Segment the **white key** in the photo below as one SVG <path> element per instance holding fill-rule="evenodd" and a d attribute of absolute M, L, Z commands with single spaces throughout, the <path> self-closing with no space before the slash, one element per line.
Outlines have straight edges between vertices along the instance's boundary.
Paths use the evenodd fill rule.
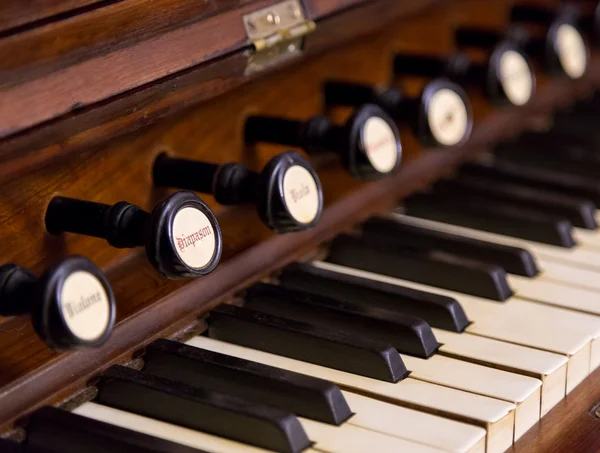
<path fill-rule="evenodd" d="M 270 450 L 263 449 L 198 431 L 120 410 L 94 403 L 86 403 L 72 411 L 77 414 L 103 422 L 174 442 L 211 453 L 269 453 Z M 315 450 L 305 450 L 307 452 L 315 453 Z"/>
<path fill-rule="evenodd" d="M 442 453 L 444 450 L 412 442 L 356 426 L 345 424 L 338 426 L 330 425 L 303 418 L 299 419 L 310 439 L 314 442 L 313 449 L 328 453 L 364 453 L 370 451 L 388 453 L 408 452 L 413 453 Z"/>
<path fill-rule="evenodd" d="M 589 247 L 592 251 L 593 250 L 600 252 L 600 238 L 597 230 L 588 230 L 580 228 L 574 228 L 573 233 L 574 238 L 578 244 L 585 247 Z"/>
<path fill-rule="evenodd" d="M 344 396 L 354 414 L 346 423 L 375 431 L 376 431 L 439 448 L 452 453 L 466 453 L 485 452 L 486 431 L 482 428 L 381 401 L 347 391 L 343 391 Z"/>
<path fill-rule="evenodd" d="M 461 303 L 468 304 L 470 313 L 478 313 L 485 318 L 478 321 L 477 325 L 473 325 L 473 329 L 484 330 L 484 322 L 489 329 L 498 330 L 502 328 L 509 329 L 520 329 L 532 332 L 539 332 L 539 338 L 549 345 L 553 344 L 557 346 L 563 343 L 565 347 L 571 339 L 573 347 L 570 353 L 567 347 L 564 351 L 540 347 L 552 352 L 565 353 L 579 358 L 579 365 L 581 372 L 585 371 L 585 362 L 589 363 L 588 374 L 596 369 L 600 364 L 600 317 L 588 314 L 514 298 L 500 305 L 489 301 L 460 294 Z M 488 315 L 494 311 L 498 313 L 498 308 L 503 308 L 501 319 L 488 319 Z M 570 360 L 568 367 L 568 380 L 574 376 L 575 364 Z M 589 352 L 582 348 L 585 335 L 590 339 Z M 572 390 L 580 381 L 572 380 L 571 384 L 567 383 L 567 391 Z M 562 339 L 557 338 L 557 332 L 561 333 Z M 499 326 L 501 322 L 505 323 L 504 327 Z M 576 353 L 575 349 L 581 351 Z"/>
<path fill-rule="evenodd" d="M 507 280 L 509 284 L 513 289 L 517 297 L 534 300 L 540 302 L 583 312 L 595 315 L 600 315 L 600 291 L 594 291 L 589 289 L 566 285 L 562 283 L 539 279 L 532 279 L 520 276 L 512 275 L 508 275 Z M 600 272 L 598 276 L 600 280 Z"/>
<path fill-rule="evenodd" d="M 442 345 L 439 350 L 439 354 L 445 355 L 501 369 L 534 377 L 542 381 L 541 398 L 541 418 L 565 396 L 567 367 L 568 360 L 566 356 L 483 337 L 467 333 L 459 333 L 433 328 L 434 333 L 437 339 Z"/>
<path fill-rule="evenodd" d="M 193 337 L 186 344 L 292 371 L 320 378 L 335 383 L 343 388 L 392 403 L 481 426 L 487 430 L 487 439 L 486 444 L 488 453 L 502 453 L 511 446 L 514 433 L 514 421 L 515 405 L 510 403 L 409 378 L 394 384 L 312 364 L 204 337 Z M 431 431 L 430 436 L 436 436 Z"/>
<path fill-rule="evenodd" d="M 542 257 L 536 257 L 540 274 L 536 279 L 563 283 L 577 287 L 586 288 L 595 291 L 600 291 L 600 270 L 597 271 L 558 262 Z"/>
<path fill-rule="evenodd" d="M 540 419 L 541 391 L 541 381 L 536 379 L 459 360 L 438 355 L 425 359 L 402 355 L 405 364 L 411 372 L 411 378 L 422 380 L 436 384 L 507 401 L 516 405 L 515 422 L 515 442 L 519 438 Z"/>
<path fill-rule="evenodd" d="M 220 453 L 264 453 L 272 451 L 241 443 L 217 436 L 163 422 L 157 420 L 94 403 L 87 403 L 74 410 L 77 414 L 115 425 L 172 441 L 209 452 Z M 404 451 L 414 453 L 441 453 L 445 450 L 419 444 L 402 439 L 350 425 L 335 426 L 300 418 L 301 423 L 314 445 L 303 452 L 346 453 L 361 453 L 367 450 L 366 446 L 371 445 L 378 451 L 393 453 Z"/>
<path fill-rule="evenodd" d="M 455 298 L 462 306 L 470 320 L 475 322 L 467 327 L 467 332 L 508 342 L 536 348 L 569 356 L 569 363 L 567 367 L 567 394 L 590 373 L 591 365 L 599 359 L 593 355 L 599 355 L 598 338 L 600 338 L 600 325 L 597 317 L 560 308 L 512 298 L 504 302 L 498 302 L 421 284 L 324 262 L 312 262 L 314 266 L 363 278 L 368 278 L 432 293 L 444 295 Z M 595 353 L 591 343 L 594 339 Z"/>
<path fill-rule="evenodd" d="M 401 214 L 393 214 L 388 217 L 392 219 L 396 218 L 407 224 L 418 226 L 465 236 L 489 242 L 527 249 L 537 257 L 550 259 L 561 263 L 572 264 L 585 268 L 600 271 L 600 250 L 590 249 L 583 247 L 574 247 L 569 249 L 507 236 L 466 227 L 453 225 L 435 221 L 408 216 Z"/>

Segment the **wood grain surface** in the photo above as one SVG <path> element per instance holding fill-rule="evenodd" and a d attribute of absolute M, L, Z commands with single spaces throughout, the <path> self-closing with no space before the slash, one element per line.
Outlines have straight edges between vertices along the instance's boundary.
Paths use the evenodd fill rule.
<path fill-rule="evenodd" d="M 308 16 L 313 19 L 317 19 L 325 16 L 364 2 L 368 2 L 370 0 L 305 0 L 304 4 L 307 11 Z"/>
<path fill-rule="evenodd" d="M 600 63 L 596 58 L 589 78 L 577 84 L 540 78 L 540 91 L 533 105 L 517 110 L 492 110 L 477 91 L 471 92 L 477 121 L 474 137 L 466 147 L 449 150 L 423 150 L 405 126 L 401 128 L 405 154 L 402 169 L 388 180 L 365 184 L 353 180 L 344 172 L 336 156 L 326 154 L 311 159 L 323 183 L 326 207 L 321 223 L 311 231 L 275 237 L 260 222 L 252 206 L 223 208 L 209 196 L 201 195 L 216 212 L 223 230 L 224 248 L 223 261 L 214 273 L 198 280 L 173 282 L 163 279 L 149 265 L 142 250 L 116 250 L 102 240 L 71 235 L 53 237 L 44 232 L 43 217 L 48 201 L 56 194 L 110 203 L 126 199 L 148 210 L 169 191 L 151 188 L 150 169 L 155 156 L 163 151 L 180 156 L 216 162 L 240 161 L 257 170 L 285 147 L 274 146 L 244 147 L 241 133 L 244 118 L 252 112 L 304 118 L 323 112 L 320 88 L 327 77 L 382 84 L 390 82 L 390 59 L 395 50 L 444 54 L 453 49 L 452 30 L 458 24 L 478 24 L 501 29 L 505 26 L 507 0 L 406 1 L 399 18 L 373 34 L 359 34 L 347 43 L 363 18 L 365 33 L 371 32 L 377 17 L 385 14 L 386 1 L 372 1 L 364 11 L 359 5 L 324 20 L 323 31 L 307 39 L 306 49 L 311 58 L 249 81 L 244 75 L 246 57 L 242 52 L 224 56 L 200 68 L 185 70 L 106 99 L 89 87 L 90 108 L 0 142 L 0 262 L 14 261 L 39 273 L 61 257 L 76 253 L 88 256 L 106 271 L 118 301 L 117 325 L 110 341 L 99 349 L 62 354 L 53 353 L 37 339 L 27 318 L 0 318 L 0 426 L 6 431 L 36 406 L 58 403 L 93 380 L 94 376 L 113 363 L 124 363 L 142 353 L 144 345 L 156 338 L 178 336 L 217 303 L 228 302 L 237 291 L 295 259 L 313 256 L 327 240 L 371 215 L 389 210 L 404 196 L 430 184 L 470 156 L 485 149 L 487 145 L 520 130 L 559 106 L 564 106 L 600 84 Z M 513 451 L 598 451 L 598 422 L 589 415 L 600 385 L 598 371 L 517 444 Z M 183 27 L 157 31 L 155 38 L 142 38 L 142 44 L 214 19 L 214 28 L 208 28 L 207 47 L 219 25 L 216 15 Z M 424 81 L 412 80 L 403 83 L 408 92 L 418 93 Z M 328 112 L 338 121 L 344 120 L 350 111 L 344 109 Z M 107 90 L 122 80 L 105 78 Z M 338 7 L 346 2 L 333 0 L 322 4 Z M 562 420 L 570 431 L 560 437 Z M 226 17 L 240 6 L 236 6 L 218 17 Z M 32 121 L 23 113 L 19 121 Z M 181 58 L 196 58 L 181 52 Z"/>
<path fill-rule="evenodd" d="M 235 53 L 189 70 L 173 74 L 117 97 L 69 113 L 61 117 L 0 141 L 0 180 L 17 177 L 23 172 L 38 166 L 51 159 L 96 146 L 124 133 L 133 131 L 180 110 L 211 98 L 251 80 L 245 73 L 248 56 L 244 53 Z M 425 7 L 434 4 L 440 0 L 413 0 L 397 4 L 392 11 L 388 11 L 387 0 L 372 1 L 363 8 L 348 11 L 320 22 L 318 32 L 308 37 L 305 48 L 308 55 L 318 54 L 326 49 L 380 28 L 382 12 L 386 14 L 386 23 L 392 23 Z"/>
<path fill-rule="evenodd" d="M 74 10 L 79 10 L 97 4 L 107 3 L 107 0 L 3 0 L 0 4 L 0 32 L 26 25 L 31 23 L 40 21 L 54 17 L 58 15 L 67 13 Z"/>

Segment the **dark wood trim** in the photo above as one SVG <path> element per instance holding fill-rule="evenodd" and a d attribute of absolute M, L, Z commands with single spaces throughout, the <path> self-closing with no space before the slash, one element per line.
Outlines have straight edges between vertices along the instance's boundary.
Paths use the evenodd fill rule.
<path fill-rule="evenodd" d="M 62 92 L 62 103 L 68 109 L 60 114 L 53 103 L 40 107 L 37 118 L 41 123 L 0 139 L 0 181 L 14 178 L 53 159 L 66 156 L 70 153 L 96 146 L 117 136 L 137 129 L 182 109 L 208 100 L 251 80 L 258 75 L 248 76 L 244 74 L 247 57 L 242 51 L 218 58 L 210 55 L 211 61 L 177 72 L 117 95 L 112 84 L 106 84 L 106 100 L 91 86 L 86 88 L 90 97 L 90 105 L 81 104 L 72 112 L 69 105 L 73 100 L 70 90 Z M 433 5 L 451 0 L 408 0 L 391 4 L 388 0 L 372 0 L 358 8 L 350 9 L 321 21 L 316 32 L 308 37 L 305 46 L 307 56 L 313 56 L 342 43 L 371 33 L 394 21 L 399 21 L 418 12 L 423 12 Z M 16 104 L 4 103 L 4 111 L 0 105 L 0 125 L 3 117 L 13 118 L 14 105 L 23 105 L 23 99 Z M 29 116 L 30 109 L 24 109 L 21 113 L 22 126 L 35 124 L 34 116 Z M 45 114 L 60 115 L 53 119 L 45 118 Z M 232 21 L 239 10 L 230 12 Z M 32 93 L 25 93 L 33 104 Z M 298 64 L 298 60 L 283 65 Z M 119 69 L 120 65 L 115 63 L 115 68 Z M 93 104 L 91 98 L 98 98 Z"/>
<path fill-rule="evenodd" d="M 108 5 L 25 31 L 0 39 L 0 72 L 2 76 L 0 87 L 10 87 L 22 84 L 33 79 L 38 79 L 64 68 L 98 56 L 105 55 L 130 46 L 138 42 L 147 40 L 173 29 L 182 27 L 239 6 L 241 0 L 222 0 L 218 1 L 182 2 L 170 0 L 127 0 Z"/>
<path fill-rule="evenodd" d="M 107 0 L 29 0 L 25 1 L 21 0 L 3 0 L 0 4 L 0 32 L 1 32 L 28 24 L 46 19 L 77 9 L 85 8 L 96 4 L 107 3 Z"/>
<path fill-rule="evenodd" d="M 358 4 L 373 0 L 304 0 L 304 3 L 307 14 L 311 19 L 315 20 L 347 8 L 358 5 Z M 387 0 L 391 7 L 394 4 L 393 0 Z"/>
<path fill-rule="evenodd" d="M 241 48 L 248 43 L 241 16 L 253 10 L 273 4 L 276 0 L 262 0 L 181 28 L 131 46 L 66 67 L 40 79 L 32 80 L 0 92 L 3 101 L 0 105 L 0 137 L 5 137 L 39 124 L 73 112 L 109 98 L 150 83 L 161 78 Z M 20 109 L 16 106 L 27 106 Z"/>

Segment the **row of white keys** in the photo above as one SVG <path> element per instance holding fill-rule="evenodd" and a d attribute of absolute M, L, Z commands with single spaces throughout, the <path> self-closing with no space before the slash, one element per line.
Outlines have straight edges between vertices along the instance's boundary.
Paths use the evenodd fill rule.
<path fill-rule="evenodd" d="M 597 317 L 550 306 L 513 298 L 502 303 L 447 290 L 324 262 L 313 262 L 314 266 L 359 277 L 372 279 L 455 298 L 462 306 L 470 320 L 474 322 L 466 328 L 467 332 L 486 337 L 561 354 L 569 358 L 567 369 L 567 393 L 585 378 L 598 363 L 600 330 Z"/>
<path fill-rule="evenodd" d="M 435 354 L 427 359 L 423 359 L 402 354 L 403 361 L 411 373 L 411 378 L 417 379 L 506 401 L 516 405 L 515 418 L 515 442 L 540 419 L 541 406 L 541 381 L 537 379 L 512 373 Z"/>
<path fill-rule="evenodd" d="M 441 346 L 438 353 L 444 355 L 496 368 L 537 378 L 542 382 L 540 416 L 542 417 L 559 402 L 563 399 L 565 395 L 568 357 L 562 355 L 479 336 L 468 333 L 460 333 L 434 328 L 432 329 Z"/>
<path fill-rule="evenodd" d="M 504 452 L 512 444 L 514 435 L 515 405 L 510 403 L 410 378 L 394 383 L 381 381 L 305 362 L 204 337 L 195 337 L 186 344 L 209 350 L 323 379 L 335 383 L 344 389 L 400 406 L 483 427 L 487 433 L 486 446 L 488 453 Z M 372 429 L 374 425 L 386 428 L 387 433 L 412 441 L 421 443 L 451 451 L 468 451 L 477 450 L 482 438 L 477 438 L 464 427 L 460 429 L 454 428 L 438 417 L 434 419 L 422 414 L 415 418 L 404 416 L 399 420 L 407 422 L 395 424 L 385 423 L 387 415 L 384 411 L 374 410 L 373 414 L 379 414 L 381 420 L 372 419 L 369 423 L 359 412 L 358 417 L 349 419 L 348 424 L 358 424 L 363 428 Z M 483 437 L 483 430 L 479 435 Z"/>
<path fill-rule="evenodd" d="M 539 244 L 518 239 L 519 243 L 511 244 L 504 244 L 524 248 L 533 252 L 543 274 L 535 278 L 527 278 L 515 275 L 507 275 L 507 279 L 517 296 L 590 314 L 600 315 L 600 267 L 597 272 L 570 266 L 559 262 L 551 262 L 552 258 L 546 258 L 541 254 L 535 253 L 535 249 Z M 395 217 L 400 218 L 402 222 L 425 228 L 454 234 L 495 243 L 502 244 L 504 239 L 508 242 L 514 239 L 480 231 L 412 217 L 395 215 Z"/>
<path fill-rule="evenodd" d="M 213 435 L 128 412 L 95 403 L 86 403 L 72 411 L 79 415 L 142 433 L 174 442 L 211 453 L 269 453 L 270 451 Z M 314 450 L 306 450 L 307 453 L 314 453 Z"/>
<path fill-rule="evenodd" d="M 361 453 L 373 447 L 377 452 L 394 452 L 435 453 L 448 452 L 485 453 L 485 430 L 480 428 L 409 409 L 348 392 L 344 392 L 344 396 L 353 409 L 354 414 L 350 421 L 340 426 L 329 425 L 304 418 L 298 418 L 314 445 L 306 452 L 351 453 Z M 214 453 L 228 453 L 232 452 L 253 453 L 266 452 L 266 450 L 209 434 L 94 403 L 87 403 L 74 410 L 77 414 L 197 448 Z M 407 436 L 418 441 L 406 440 Z M 436 431 L 434 437 L 430 430 Z M 436 442 L 440 447 L 433 446 Z"/>
<path fill-rule="evenodd" d="M 171 441 L 211 453 L 267 453 L 271 451 L 196 430 L 186 428 L 95 403 L 87 403 L 74 410 L 76 414 Z M 313 443 L 311 448 L 307 449 L 302 453 L 363 453 L 370 449 L 384 453 L 406 452 L 411 453 L 443 453 L 449 450 L 421 444 L 349 424 L 338 426 L 330 425 L 303 418 L 298 418 Z M 470 449 L 466 451 L 469 453 L 484 453 L 484 444 L 481 439 Z"/>
<path fill-rule="evenodd" d="M 388 453 L 406 452 L 423 453 L 442 453 L 444 450 L 408 441 L 404 439 L 373 431 L 347 423 L 339 426 L 330 425 L 303 418 L 299 418 L 310 439 L 314 441 L 313 449 L 326 453 L 362 453 L 372 451 Z"/>

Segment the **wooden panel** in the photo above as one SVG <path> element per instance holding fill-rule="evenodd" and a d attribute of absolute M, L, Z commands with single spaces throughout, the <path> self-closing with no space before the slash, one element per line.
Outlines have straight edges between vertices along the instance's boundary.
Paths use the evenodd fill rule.
<path fill-rule="evenodd" d="M 58 21 L 13 35 L 0 40 L 0 60 L 1 86 L 8 87 L 51 73 L 61 67 L 71 65 L 98 55 L 104 55 L 175 28 L 204 19 L 210 15 L 230 9 L 244 2 L 237 0 L 230 0 L 191 2 L 175 2 L 171 0 L 126 0 Z"/>
<path fill-rule="evenodd" d="M 275 0 L 263 0 L 181 28 L 133 45 L 62 68 L 42 78 L 31 80 L 0 92 L 3 101 L 0 105 L 0 137 L 6 136 L 73 111 L 152 82 L 168 75 L 181 71 L 230 51 L 240 49 L 246 40 L 245 31 L 240 16 L 255 9 L 274 4 Z"/>
<path fill-rule="evenodd" d="M 29 0 L 25 1 L 21 0 L 3 0 L 0 4 L 0 31 L 4 31 L 16 27 L 32 22 L 37 21 L 72 10 L 100 3 L 106 3 L 106 0 Z"/>
<path fill-rule="evenodd" d="M 206 100 L 249 80 L 245 75 L 246 55 L 238 53 L 195 68 L 168 76 L 156 83 L 145 86 L 106 102 L 79 109 L 53 121 L 0 141 L 0 179 L 18 177 L 21 172 L 58 156 L 99 144 L 127 131 L 131 131 L 200 101 Z M 373 31 L 383 25 L 380 19 L 383 14 L 388 22 L 392 22 L 440 1 L 436 0 L 414 0 L 397 3 L 391 11 L 386 0 L 372 1 L 365 9 L 351 10 L 321 22 L 317 32 L 306 40 L 306 53 L 311 55 L 350 39 Z M 55 108 L 50 101 L 48 109 Z M 6 105 L 6 110 L 13 110 L 10 106 Z M 49 96 L 54 99 L 55 93 Z"/>
<path fill-rule="evenodd" d="M 305 7 L 308 15 L 311 19 L 317 19 L 335 12 L 370 0 L 304 0 Z M 391 2 L 389 2 L 391 7 L 392 6 Z"/>

